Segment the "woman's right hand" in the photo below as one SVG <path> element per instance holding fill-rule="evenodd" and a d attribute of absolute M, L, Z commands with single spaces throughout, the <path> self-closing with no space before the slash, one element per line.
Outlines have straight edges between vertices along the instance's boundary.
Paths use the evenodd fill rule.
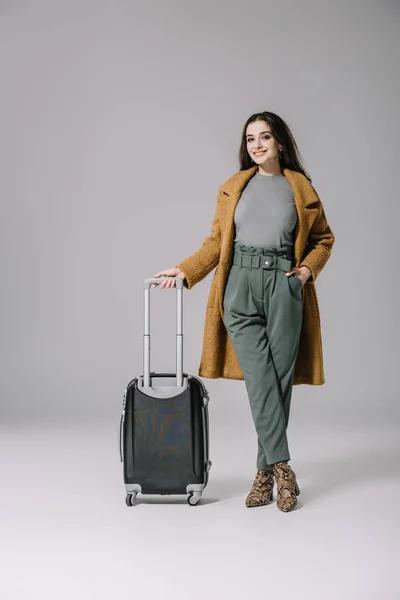
<path fill-rule="evenodd" d="M 166 276 L 171 278 L 169 279 L 164 279 L 161 283 L 157 284 L 153 283 L 151 287 L 155 287 L 166 288 L 175 287 L 175 278 L 179 278 L 183 280 L 185 279 L 185 274 L 178 268 L 173 267 L 156 273 L 152 276 L 155 277 Z"/>

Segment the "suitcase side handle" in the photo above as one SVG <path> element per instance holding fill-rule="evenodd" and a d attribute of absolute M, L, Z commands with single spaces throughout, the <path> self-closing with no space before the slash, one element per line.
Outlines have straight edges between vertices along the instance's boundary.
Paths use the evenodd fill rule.
<path fill-rule="evenodd" d="M 150 297 L 151 283 L 158 283 L 170 277 L 157 277 L 155 278 L 148 278 L 144 280 L 144 323 L 143 346 L 143 388 L 150 388 Z M 176 387 L 180 389 L 183 385 L 183 286 L 183 280 L 177 277 L 175 281 L 177 304 L 176 344 Z"/>
<path fill-rule="evenodd" d="M 120 458 L 120 462 L 124 462 L 123 447 L 123 438 L 125 414 L 125 410 L 124 410 L 121 416 L 120 423 L 119 434 L 119 438 Z"/>
<path fill-rule="evenodd" d="M 124 392 L 122 410 L 120 422 L 119 435 L 120 459 L 122 463 L 124 461 L 123 446 L 124 429 L 125 415 L 125 411 L 126 399 L 129 385 L 125 390 Z"/>

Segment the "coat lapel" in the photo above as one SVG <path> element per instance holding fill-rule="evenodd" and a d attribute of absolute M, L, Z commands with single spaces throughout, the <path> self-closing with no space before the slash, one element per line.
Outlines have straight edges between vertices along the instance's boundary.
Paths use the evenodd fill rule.
<path fill-rule="evenodd" d="M 318 208 L 312 205 L 318 203 L 318 197 L 314 189 L 310 183 L 302 174 L 284 167 L 283 172 L 288 180 L 293 190 L 294 196 L 294 201 L 298 216 L 298 221 L 296 225 L 294 237 L 294 255 L 296 268 L 298 267 L 303 257 L 309 232 L 318 212 Z"/>

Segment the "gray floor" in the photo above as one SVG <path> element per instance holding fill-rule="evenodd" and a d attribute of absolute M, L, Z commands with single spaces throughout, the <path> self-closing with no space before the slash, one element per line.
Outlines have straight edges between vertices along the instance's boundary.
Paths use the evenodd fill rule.
<path fill-rule="evenodd" d="M 136 507 L 126 508 L 121 465 L 119 461 L 116 422 L 108 421 L 90 425 L 85 422 L 48 423 L 44 426 L 3 427 L 1 434 L 2 507 L 1 512 L 1 596 L 3 600 L 97 600 L 127 597 L 199 600 L 203 598 L 267 598 L 321 600 L 395 600 L 400 598 L 400 585 L 397 575 L 399 548 L 399 520 L 398 433 L 395 428 L 318 427 L 296 423 L 291 425 L 292 466 L 296 471 L 301 492 L 297 509 L 288 514 L 278 511 L 276 504 L 248 510 L 243 503 L 255 473 L 252 441 L 241 441 L 240 424 L 213 425 L 211 444 L 213 465 L 208 485 L 199 506 L 189 507 L 185 497 L 143 497 Z"/>

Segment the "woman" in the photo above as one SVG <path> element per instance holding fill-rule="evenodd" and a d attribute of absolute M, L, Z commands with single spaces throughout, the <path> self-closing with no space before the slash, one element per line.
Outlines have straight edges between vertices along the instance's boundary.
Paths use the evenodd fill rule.
<path fill-rule="evenodd" d="M 212 378 L 244 379 L 258 440 L 257 473 L 245 503 L 249 507 L 262 506 L 272 501 L 274 478 L 277 483 L 277 507 L 286 513 L 295 507 L 300 492 L 294 472 L 288 463 L 290 459 L 287 434 L 292 388 L 296 384 L 322 385 L 324 381 L 320 317 L 315 281 L 329 258 L 335 239 L 326 219 L 323 206 L 300 161 L 297 145 L 286 123 L 276 113 L 262 112 L 251 116 L 244 125 L 240 150 L 240 170 L 228 179 L 219 189 L 211 234 L 203 242 L 199 250 L 172 268 L 153 274 L 169 277 L 155 287 L 165 288 L 174 287 L 176 277 L 182 279 L 186 288 L 190 289 L 217 266 L 209 293 L 199 376 Z"/>

